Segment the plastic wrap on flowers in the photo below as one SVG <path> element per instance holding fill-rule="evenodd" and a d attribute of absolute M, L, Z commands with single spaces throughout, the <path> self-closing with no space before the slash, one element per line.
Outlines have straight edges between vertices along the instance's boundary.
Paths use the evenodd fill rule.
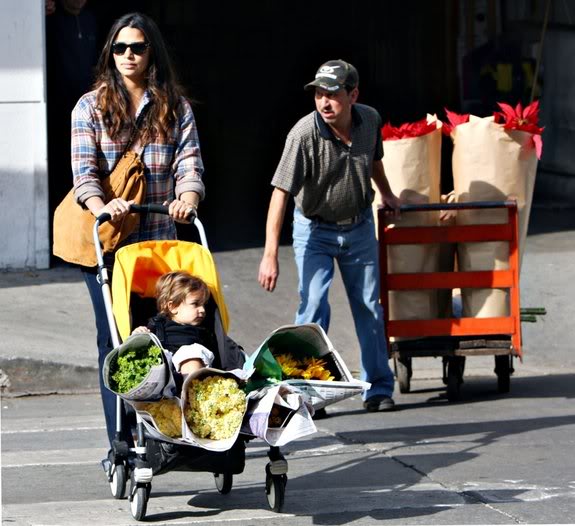
<path fill-rule="evenodd" d="M 465 119 L 460 116 L 449 130 L 454 143 L 453 156 L 453 173 L 455 194 L 458 202 L 481 201 L 502 201 L 513 199 L 517 200 L 519 219 L 519 248 L 521 261 L 526 237 L 538 160 L 541 149 L 540 129 L 535 124 L 538 117 L 538 104 L 534 104 L 524 109 L 519 105 L 515 108 L 505 105 L 500 105 L 505 111 L 492 117 L 480 118 L 472 115 Z M 503 270 L 508 268 L 509 245 L 505 241 L 484 243 L 462 243 L 458 245 L 458 266 L 461 271 L 494 270 Z M 463 289 L 462 293 L 463 317 L 496 317 L 509 315 L 509 301 L 507 289 Z M 464 210 L 457 213 L 457 223 L 462 225 L 503 223 L 507 221 L 507 210 Z"/>
<path fill-rule="evenodd" d="M 264 440 L 271 446 L 282 446 L 296 439 L 315 433 L 317 430 L 312 418 L 314 409 L 305 402 L 306 396 L 296 388 L 283 382 L 265 387 L 253 392 L 253 398 L 249 400 L 248 409 L 242 427 L 242 432 L 255 436 Z"/>
<path fill-rule="evenodd" d="M 104 384 L 109 389 L 127 401 L 138 400 L 158 400 L 165 396 L 169 397 L 175 395 L 175 384 L 171 364 L 171 354 L 164 350 L 155 335 L 147 333 L 145 334 L 135 334 L 127 338 L 125 342 L 106 356 L 102 371 Z"/>
<path fill-rule="evenodd" d="M 184 424 L 182 440 L 190 444 L 212 451 L 225 451 L 231 448 L 235 442 L 239 434 L 243 418 L 246 412 L 248 399 L 243 388 L 250 372 L 241 370 L 227 371 L 211 368 L 203 368 L 193 374 L 188 375 L 182 387 L 182 407 L 184 418 Z"/>
<path fill-rule="evenodd" d="M 247 360 L 244 369 L 254 371 L 246 387 L 250 393 L 274 384 L 284 384 L 296 388 L 305 396 L 305 400 L 316 410 L 363 392 L 370 387 L 369 383 L 355 379 L 319 324 L 289 325 L 281 327 L 272 332 L 260 346 Z M 310 374 L 303 375 L 292 371 L 293 375 L 287 374 L 285 357 L 289 357 L 303 366 L 289 364 L 288 367 L 307 370 Z"/>
<path fill-rule="evenodd" d="M 386 175 L 393 193 L 400 198 L 403 204 L 418 204 L 437 203 L 440 199 L 441 137 L 441 123 L 433 116 L 428 116 L 426 119 L 393 127 L 388 124 L 383 127 L 382 131 L 384 155 L 383 160 Z M 390 274 L 399 272 L 406 273 L 439 272 L 439 246 L 435 244 L 416 244 L 414 245 L 393 245 L 388 247 L 388 270 Z M 438 317 L 438 290 L 419 290 L 417 291 L 391 291 L 389 295 L 389 315 L 391 320 L 429 319 Z M 411 212 L 403 214 L 397 219 L 390 219 L 389 223 L 396 223 L 399 227 L 415 226 L 420 227 L 435 226 L 439 224 L 439 212 Z M 374 185 L 376 196 L 374 201 L 375 215 L 382 201 L 381 195 Z"/>

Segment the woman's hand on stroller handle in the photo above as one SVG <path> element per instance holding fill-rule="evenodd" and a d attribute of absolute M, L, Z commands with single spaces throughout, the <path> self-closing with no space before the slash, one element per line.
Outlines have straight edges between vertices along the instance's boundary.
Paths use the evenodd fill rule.
<path fill-rule="evenodd" d="M 103 206 L 97 213 L 96 217 L 100 224 L 110 221 L 118 221 L 129 213 L 130 213 L 133 201 L 127 201 L 121 198 L 114 198 Z"/>
<path fill-rule="evenodd" d="M 170 212 L 170 207 L 165 204 L 145 204 L 141 205 L 133 203 L 129 203 L 129 210 L 121 215 L 123 216 L 127 213 L 138 213 L 143 214 L 154 213 L 172 216 L 175 221 L 182 222 L 189 224 L 193 223 L 197 215 L 196 209 L 188 205 L 187 209 L 182 211 L 179 209 L 178 218 L 175 218 Z M 110 202 L 97 217 L 96 220 L 101 224 L 111 220 L 116 220 L 119 218 L 112 218 L 112 214 L 106 210 L 112 202 Z"/>
<path fill-rule="evenodd" d="M 168 212 L 171 218 L 178 223 L 189 224 L 193 223 L 197 216 L 197 206 L 187 201 L 180 199 L 176 199 L 170 202 L 166 201 L 162 204 L 168 206 L 169 212 Z"/>

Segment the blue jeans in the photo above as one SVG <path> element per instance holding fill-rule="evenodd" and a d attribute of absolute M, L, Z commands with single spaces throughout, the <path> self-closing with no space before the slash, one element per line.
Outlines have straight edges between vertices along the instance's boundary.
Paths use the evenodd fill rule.
<path fill-rule="evenodd" d="M 334 276 L 334 261 L 337 260 L 348 298 L 361 350 L 361 379 L 371 383 L 371 388 L 364 393 L 364 399 L 377 395 L 393 396 L 394 377 L 389 365 L 384 330 L 383 311 L 379 301 L 380 286 L 378 244 L 376 239 L 372 212 L 370 208 L 363 212 L 363 219 L 358 223 L 347 226 L 339 226 L 308 219 L 296 208 L 294 212 L 293 233 L 293 244 L 299 279 L 300 302 L 294 323 L 318 323 L 327 333 L 330 322 L 330 306 L 328 302 L 328 292 Z"/>
<path fill-rule="evenodd" d="M 104 301 L 100 285 L 97 279 L 97 275 L 96 270 L 82 267 L 82 273 L 89 292 L 94 311 L 97 334 L 98 360 L 98 369 L 100 389 L 105 418 L 108 437 L 110 445 L 115 436 L 116 428 L 116 394 L 105 387 L 103 380 L 102 370 L 106 356 L 113 348 L 112 340 L 107 318 Z M 131 445 L 132 441 L 130 426 L 122 403 L 123 412 L 122 413 L 122 433 L 120 438 L 126 441 Z M 111 280 L 111 272 L 109 276 Z"/>

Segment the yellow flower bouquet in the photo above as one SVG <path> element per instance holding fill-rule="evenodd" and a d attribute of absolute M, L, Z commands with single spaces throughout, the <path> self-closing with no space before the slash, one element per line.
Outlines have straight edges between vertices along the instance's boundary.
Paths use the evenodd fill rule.
<path fill-rule="evenodd" d="M 202 379 L 194 379 L 188 385 L 188 402 L 185 412 L 185 418 L 193 433 L 199 437 L 215 440 L 227 439 L 233 436 L 241 424 L 246 404 L 246 395 L 239 387 L 236 379 L 219 376 L 208 376 Z"/>
<path fill-rule="evenodd" d="M 132 405 L 140 412 L 148 413 L 152 417 L 155 428 L 162 434 L 170 438 L 175 439 L 182 437 L 182 413 L 180 405 L 180 400 L 176 398 L 166 398 L 155 402 L 133 402 Z"/>
<path fill-rule="evenodd" d="M 208 449 L 222 452 L 232 446 L 238 435 L 247 406 L 247 397 L 243 389 L 244 379 L 237 376 L 233 373 L 211 368 L 205 368 L 189 376 L 185 381 L 182 389 L 183 411 L 185 424 L 184 429 L 184 440 Z"/>
<path fill-rule="evenodd" d="M 275 358 L 281 367 L 285 379 L 298 379 L 332 381 L 336 379 L 326 367 L 326 361 L 322 359 L 313 357 L 304 357 L 298 360 L 290 353 L 275 355 Z"/>

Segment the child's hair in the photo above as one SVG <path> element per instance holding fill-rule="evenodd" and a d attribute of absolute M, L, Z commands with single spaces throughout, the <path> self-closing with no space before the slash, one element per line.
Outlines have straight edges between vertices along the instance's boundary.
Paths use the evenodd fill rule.
<path fill-rule="evenodd" d="M 163 275 L 157 280 L 156 289 L 157 306 L 159 313 L 171 317 L 169 306 L 170 302 L 175 305 L 179 305 L 185 301 L 186 296 L 190 293 L 199 293 L 204 304 L 208 301 L 210 294 L 209 288 L 204 281 L 199 278 L 192 275 L 186 271 L 174 271 Z"/>

